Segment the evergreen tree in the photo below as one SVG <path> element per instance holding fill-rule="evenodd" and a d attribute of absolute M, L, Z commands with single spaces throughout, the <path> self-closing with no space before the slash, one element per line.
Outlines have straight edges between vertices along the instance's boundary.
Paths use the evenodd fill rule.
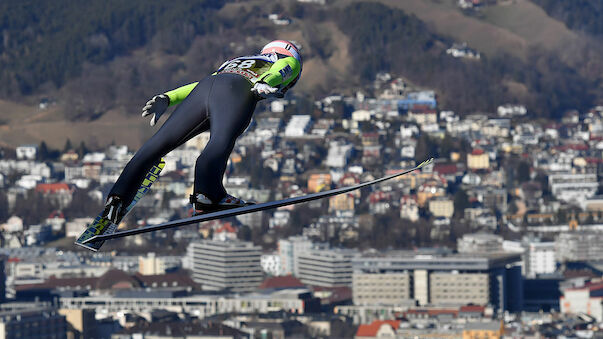
<path fill-rule="evenodd" d="M 66 141 L 65 145 L 63 149 L 63 153 L 65 153 L 69 151 L 73 150 L 73 147 L 70 139 L 68 138 Z"/>

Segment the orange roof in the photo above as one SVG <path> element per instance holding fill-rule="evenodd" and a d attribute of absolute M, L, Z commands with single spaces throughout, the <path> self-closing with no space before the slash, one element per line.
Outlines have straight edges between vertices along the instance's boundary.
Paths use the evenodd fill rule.
<path fill-rule="evenodd" d="M 222 224 L 222 226 L 217 229 L 216 232 L 217 233 L 225 232 L 228 233 L 236 233 L 237 231 L 238 230 L 234 227 L 233 227 L 232 223 L 228 222 Z"/>
<path fill-rule="evenodd" d="M 50 193 L 55 193 L 63 191 L 70 191 L 69 185 L 65 183 L 41 183 L 36 186 L 36 190 L 37 192 Z"/>
<path fill-rule="evenodd" d="M 361 324 L 358 328 L 356 335 L 357 336 L 372 337 L 376 336 L 381 326 L 386 325 L 392 326 L 394 330 L 398 328 L 401 320 L 376 320 L 369 324 Z"/>

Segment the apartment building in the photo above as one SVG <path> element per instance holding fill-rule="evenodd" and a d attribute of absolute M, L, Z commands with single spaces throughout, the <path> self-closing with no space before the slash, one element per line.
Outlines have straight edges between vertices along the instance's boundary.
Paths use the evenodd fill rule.
<path fill-rule="evenodd" d="M 228 290 L 234 292 L 244 292 L 253 291 L 261 282 L 263 278 L 263 274 L 261 266 L 261 246 L 253 246 L 252 242 L 229 241 L 201 240 L 203 241 L 192 242 L 188 251 L 192 265 L 192 277 L 194 281 L 202 285 L 203 290 Z"/>

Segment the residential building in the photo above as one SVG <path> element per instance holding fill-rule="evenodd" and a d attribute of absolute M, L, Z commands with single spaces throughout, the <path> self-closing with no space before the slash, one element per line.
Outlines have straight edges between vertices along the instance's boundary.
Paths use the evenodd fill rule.
<path fill-rule="evenodd" d="M 299 137 L 304 136 L 308 132 L 311 120 L 311 117 L 308 115 L 293 115 L 290 120 L 285 129 L 284 133 L 285 137 Z"/>
<path fill-rule="evenodd" d="M 501 338 L 504 332 L 504 326 L 502 321 L 491 321 L 487 322 L 469 322 L 466 324 L 462 334 L 462 339 L 496 339 Z"/>
<path fill-rule="evenodd" d="M 261 282 L 263 275 L 261 267 L 261 247 L 255 246 L 250 242 L 202 240 L 190 243 L 193 269 L 193 280 L 202 285 L 203 290 L 227 290 L 235 292 L 245 292 L 254 290 Z"/>
<path fill-rule="evenodd" d="M 328 287 L 347 286 L 352 286 L 352 258 L 357 254 L 356 251 L 339 249 L 314 249 L 299 254 L 297 263 L 299 272 L 298 276 L 302 282 L 308 285 Z"/>
<path fill-rule="evenodd" d="M 488 233 L 474 233 L 472 234 L 466 234 L 457 239 L 457 249 L 459 253 L 475 253 L 498 252 L 503 252 L 503 238 L 500 236 Z"/>
<path fill-rule="evenodd" d="M 21 145 L 16 148 L 16 155 L 18 160 L 35 160 L 37 155 L 38 146 L 36 145 Z"/>
<path fill-rule="evenodd" d="M 599 322 L 603 321 L 603 281 L 598 281 L 596 282 L 587 283 L 582 286 L 570 288 L 563 290 L 563 296 L 560 297 L 560 301 L 561 313 L 566 314 L 586 314 L 592 316 Z"/>
<path fill-rule="evenodd" d="M 452 200 L 448 198 L 444 197 L 437 197 L 428 201 L 428 206 L 429 212 L 435 217 L 440 217 L 451 218 L 454 214 L 454 205 Z"/>
<path fill-rule="evenodd" d="M 400 320 L 376 320 L 369 324 L 361 324 L 358 328 L 356 334 L 354 338 L 357 339 L 380 338 L 392 338 L 396 337 L 396 332 L 401 322 Z"/>
<path fill-rule="evenodd" d="M 138 272 L 143 275 L 154 275 L 165 274 L 165 264 L 163 260 L 155 255 L 155 253 L 150 252 L 152 253 L 148 253 L 146 257 L 139 256 L 139 267 Z"/>
<path fill-rule="evenodd" d="M 309 193 L 315 193 L 330 188 L 332 181 L 332 177 L 330 173 L 314 173 L 309 176 L 307 185 Z"/>
<path fill-rule="evenodd" d="M 467 154 L 467 167 L 471 170 L 484 170 L 490 168 L 489 156 L 484 150 L 480 149 L 474 149 L 471 153 Z"/>
<path fill-rule="evenodd" d="M 4 311 L 0 312 L 0 335 L 4 338 L 54 338 L 59 339 L 66 338 L 66 331 L 67 329 L 65 317 L 55 310 L 57 309 L 47 308 L 33 310 L 29 309 L 9 311 Z"/>
<path fill-rule="evenodd" d="M 558 199 L 567 202 L 571 202 L 578 203 L 583 202 L 590 198 L 594 197 L 599 187 L 599 184 L 596 173 L 576 174 L 571 174 L 552 174 L 548 176 L 549 185 L 552 195 Z"/>
<path fill-rule="evenodd" d="M 603 260 L 603 232 L 572 231 L 574 232 L 568 232 L 560 233 L 555 242 L 557 260 L 562 262 L 567 261 L 580 261 Z"/>

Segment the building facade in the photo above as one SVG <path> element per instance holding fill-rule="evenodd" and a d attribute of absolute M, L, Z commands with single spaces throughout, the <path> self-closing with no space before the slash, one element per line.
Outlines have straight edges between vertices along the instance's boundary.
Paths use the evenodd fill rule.
<path fill-rule="evenodd" d="M 322 250 L 317 249 L 304 252 L 299 254 L 297 263 L 298 267 L 298 276 L 303 283 L 308 285 L 329 287 L 348 286 L 352 286 L 352 259 L 357 252 L 350 250 Z"/>
<path fill-rule="evenodd" d="M 300 253 L 307 252 L 313 247 L 313 243 L 306 236 L 293 236 L 286 239 L 280 239 L 278 242 L 278 254 L 280 258 L 281 272 L 282 275 L 291 275 L 298 276 L 299 272 L 297 266 L 298 257 Z"/>
<path fill-rule="evenodd" d="M 192 256 L 191 260 L 193 273 L 192 276 L 193 280 L 202 285 L 203 290 L 228 290 L 234 292 L 245 292 L 252 291 L 261 283 L 263 276 L 261 265 L 261 247 L 255 246 L 250 242 L 202 240 L 197 242 L 191 242 L 188 253 Z"/>
<path fill-rule="evenodd" d="M 352 288 L 354 305 L 398 305 L 411 300 L 411 276 L 409 272 L 391 273 L 386 273 L 380 274 L 356 272 L 353 275 L 353 283 Z"/>
<path fill-rule="evenodd" d="M 495 311 L 512 310 L 520 310 L 523 297 L 522 290 L 521 261 L 520 254 L 504 253 L 463 254 L 435 253 L 418 254 L 412 251 L 393 251 L 389 252 L 355 257 L 352 262 L 354 273 L 372 274 L 386 276 L 387 274 L 408 272 L 409 278 L 409 295 L 421 305 L 464 305 L 473 303 L 479 305 L 491 305 Z"/>

